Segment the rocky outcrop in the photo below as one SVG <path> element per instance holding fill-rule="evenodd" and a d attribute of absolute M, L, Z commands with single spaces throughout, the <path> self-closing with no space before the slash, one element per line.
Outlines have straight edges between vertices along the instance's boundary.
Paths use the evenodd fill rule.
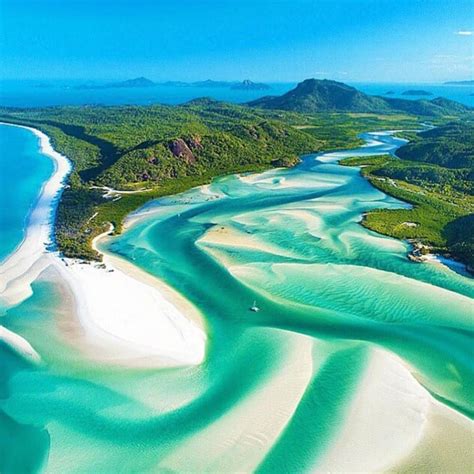
<path fill-rule="evenodd" d="M 170 142 L 169 147 L 170 150 L 174 156 L 183 160 L 188 164 L 196 163 L 196 158 L 188 145 L 185 140 L 180 138 Z"/>
<path fill-rule="evenodd" d="M 407 254 L 407 258 L 412 261 L 419 262 L 423 262 L 425 255 L 430 253 L 431 248 L 429 246 L 425 245 L 418 241 L 413 239 L 408 239 L 408 241 L 412 246 L 412 250 Z"/>
<path fill-rule="evenodd" d="M 288 156 L 290 157 L 285 157 L 278 159 L 274 160 L 271 162 L 272 166 L 277 167 L 282 167 L 289 168 L 297 165 L 298 164 L 302 161 L 299 157 L 295 156 Z"/>

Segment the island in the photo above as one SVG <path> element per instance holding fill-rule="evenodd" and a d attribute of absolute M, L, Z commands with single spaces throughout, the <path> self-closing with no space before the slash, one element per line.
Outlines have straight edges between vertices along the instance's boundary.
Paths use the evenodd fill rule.
<path fill-rule="evenodd" d="M 138 77 L 136 78 L 123 81 L 113 82 L 105 84 L 84 84 L 76 86 L 77 89 L 103 89 L 126 88 L 144 88 L 155 87 L 157 84 L 149 79 L 142 77 Z"/>
<path fill-rule="evenodd" d="M 441 97 L 430 100 L 414 100 L 391 98 L 368 95 L 349 85 L 333 80 L 327 80 L 307 79 L 288 92 L 280 96 L 266 96 L 247 103 L 250 106 L 265 109 L 290 111 L 308 114 L 327 112 L 343 112 L 387 114 L 402 113 L 424 117 L 438 117 L 472 113 L 472 109 L 460 103 Z"/>
<path fill-rule="evenodd" d="M 209 79 L 202 81 L 198 81 L 190 83 L 191 85 L 195 87 L 206 88 L 227 88 L 231 87 L 233 83 L 232 82 L 224 81 L 217 81 Z"/>
<path fill-rule="evenodd" d="M 257 83 L 253 82 L 247 79 L 242 82 L 231 86 L 232 89 L 241 90 L 268 90 L 272 88 L 268 85 L 263 83 Z"/>
<path fill-rule="evenodd" d="M 430 96 L 434 94 L 430 92 L 423 90 L 407 90 L 403 92 L 402 95 L 409 96 Z"/>
<path fill-rule="evenodd" d="M 449 85 L 466 86 L 473 86 L 474 84 L 474 80 L 464 80 L 462 81 L 450 81 L 444 82 L 444 85 Z"/>

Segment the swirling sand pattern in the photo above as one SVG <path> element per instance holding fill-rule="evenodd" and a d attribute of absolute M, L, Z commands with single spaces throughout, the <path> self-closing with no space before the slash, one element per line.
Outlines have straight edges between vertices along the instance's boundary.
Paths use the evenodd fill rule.
<path fill-rule="evenodd" d="M 8 446 L 20 456 L 5 455 L 1 471 L 19 467 L 54 472 L 175 472 L 259 472 L 424 470 L 466 470 L 474 460 L 468 450 L 472 434 L 472 395 L 474 387 L 472 315 L 473 280 L 440 265 L 410 263 L 406 258 L 407 244 L 368 231 L 359 225 L 362 213 L 370 209 L 408 206 L 371 187 L 355 169 L 336 165 L 342 156 L 391 152 L 402 142 L 385 133 L 370 135 L 369 145 L 355 151 L 306 156 L 298 168 L 217 179 L 211 185 L 150 203 L 134 216 L 126 233 L 103 244 L 103 250 L 118 255 L 165 281 L 193 303 L 206 317 L 209 337 L 206 362 L 198 367 L 162 370 L 101 367 L 82 356 L 67 340 L 73 330 L 59 325 L 68 298 L 45 277 L 35 283 L 33 297 L 8 312 L 4 323 L 33 343 L 45 362 L 34 368 L 2 346 L 2 417 L 0 424 L 3 436 L 15 434 Z M 248 310 L 254 299 L 260 308 L 258 314 Z"/>

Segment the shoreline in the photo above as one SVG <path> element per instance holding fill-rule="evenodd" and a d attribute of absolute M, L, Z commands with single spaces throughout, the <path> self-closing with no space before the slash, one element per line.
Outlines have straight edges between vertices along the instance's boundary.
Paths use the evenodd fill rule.
<path fill-rule="evenodd" d="M 116 264 L 120 259 L 104 254 L 105 262 L 101 264 L 83 263 L 70 259 L 62 258 L 58 253 L 48 250 L 52 240 L 53 225 L 58 196 L 64 186 L 64 182 L 72 167 L 68 159 L 54 150 L 47 135 L 35 128 L 11 124 L 4 124 L 31 130 L 40 140 L 40 152 L 54 160 L 55 171 L 43 185 L 38 199 L 30 215 L 24 240 L 0 265 L 0 274 L 2 281 L 0 288 L 0 298 L 8 307 L 17 305 L 32 295 L 32 284 L 50 265 L 57 269 L 62 279 L 72 291 L 79 320 L 88 337 L 95 338 L 114 354 L 111 359 L 123 364 L 128 360 L 135 365 L 138 359 L 149 367 L 151 361 L 146 359 L 151 356 L 158 367 L 163 367 L 201 364 L 205 357 L 206 337 L 202 315 L 190 303 L 164 283 L 130 264 Z M 94 238 L 94 246 L 108 232 Z M 183 314 L 182 307 L 193 316 L 189 319 Z"/>
<path fill-rule="evenodd" d="M 67 158 L 54 150 L 48 136 L 39 130 L 25 126 L 0 122 L 0 125 L 22 128 L 31 131 L 39 140 L 39 149 L 41 153 L 47 156 L 54 162 L 54 172 L 42 186 L 35 204 L 28 218 L 24 238 L 11 254 L 0 263 L 0 274 L 2 282 L 0 286 L 0 297 L 9 305 L 17 304 L 31 295 L 31 284 L 46 266 L 48 262 L 42 262 L 44 256 L 51 253 L 47 249 L 54 241 L 54 234 L 53 224 L 59 196 L 65 184 L 66 179 L 72 169 L 72 164 Z"/>
<path fill-rule="evenodd" d="M 474 273 L 468 264 L 455 259 L 451 256 L 447 257 L 445 253 L 431 253 L 431 248 L 426 246 L 416 239 L 404 238 L 399 238 L 389 234 L 383 234 L 364 224 L 367 216 L 371 211 L 362 212 L 360 223 L 363 227 L 369 230 L 392 238 L 410 244 L 411 248 L 406 254 L 406 258 L 411 262 L 437 264 L 445 267 L 468 278 L 472 278 Z M 386 190 L 376 185 L 376 180 L 370 179 L 370 175 L 364 176 L 361 172 L 361 176 L 372 186 L 381 192 L 411 206 L 412 209 L 415 205 Z M 388 130 L 380 132 L 367 132 L 360 134 L 368 136 L 373 135 L 392 136 L 408 144 L 409 140 L 394 136 L 394 133 L 406 131 L 404 130 Z M 341 161 L 348 157 L 338 156 L 334 161 L 339 165 L 363 169 L 366 165 L 341 165 Z M 383 143 L 374 138 L 360 148 L 368 146 L 372 143 Z M 420 249 L 425 246 L 430 252 L 426 254 L 421 254 Z M 387 153 L 395 156 L 399 146 L 392 152 Z M 410 221 L 404 224 L 412 224 Z M 361 158 L 366 155 L 360 155 Z M 333 154 L 330 151 L 329 155 Z"/>
<path fill-rule="evenodd" d="M 474 277 L 474 271 L 469 266 L 469 265 L 463 262 L 447 256 L 442 253 L 432 253 L 432 248 L 424 246 L 419 242 L 417 241 L 406 240 L 411 245 L 411 249 L 407 254 L 407 259 L 413 262 L 420 263 L 424 263 L 440 265 L 469 278 Z M 422 248 L 428 249 L 428 253 L 421 253 Z"/>

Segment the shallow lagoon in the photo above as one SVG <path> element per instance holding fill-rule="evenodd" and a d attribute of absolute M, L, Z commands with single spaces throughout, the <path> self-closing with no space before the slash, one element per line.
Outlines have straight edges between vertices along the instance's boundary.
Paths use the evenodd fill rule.
<path fill-rule="evenodd" d="M 370 136 L 370 145 L 350 152 L 307 156 L 301 165 L 291 170 L 273 170 L 256 175 L 232 176 L 216 179 L 211 185 L 148 203 L 123 235 L 102 245 L 105 250 L 117 254 L 167 282 L 192 302 L 206 316 L 209 338 L 207 359 L 203 366 L 168 370 L 141 370 L 101 366 L 83 356 L 70 341 L 71 330 L 59 324 L 70 303 L 48 274 L 35 283 L 33 297 L 8 312 L 2 323 L 29 340 L 44 359 L 40 367 L 29 364 L 2 345 L 0 437 L 8 440 L 6 453 L 0 470 L 47 467 L 48 471 L 105 471 L 118 468 L 127 472 L 169 470 L 224 470 L 301 471 L 318 465 L 337 437 L 364 374 L 374 346 L 396 353 L 417 372 L 417 379 L 438 398 L 463 413 L 473 414 L 472 314 L 473 280 L 440 265 L 412 263 L 406 259 L 407 244 L 368 231 L 359 225 L 362 213 L 373 208 L 407 206 L 375 189 L 360 176 L 357 169 L 338 166 L 336 160 L 344 156 L 391 151 L 402 142 L 384 133 Z M 248 311 L 254 299 L 260 308 L 258 314 Z M 289 412 L 281 393 L 297 407 Z M 250 438 L 249 427 L 264 427 Z"/>

